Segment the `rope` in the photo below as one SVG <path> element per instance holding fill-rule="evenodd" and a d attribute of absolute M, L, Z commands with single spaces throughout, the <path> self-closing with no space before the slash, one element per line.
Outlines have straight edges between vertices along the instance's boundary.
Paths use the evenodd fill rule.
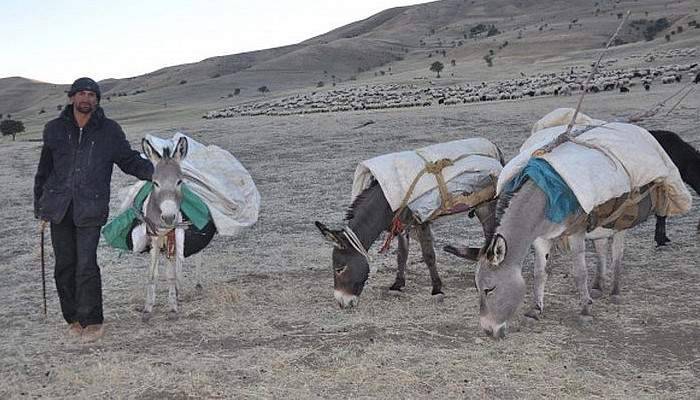
<path fill-rule="evenodd" d="M 691 93 L 695 90 L 695 87 L 690 87 L 694 82 L 690 82 L 680 89 L 674 93 L 648 109 L 646 111 L 635 114 L 625 119 L 622 119 L 622 122 L 635 123 L 654 116 L 665 106 L 667 102 L 680 94 L 687 89 L 689 89 L 687 93 L 683 95 L 680 99 L 669 111 L 666 115 L 667 116 Z"/>
<path fill-rule="evenodd" d="M 611 214 L 605 218 L 596 225 L 600 226 L 604 226 L 618 219 L 625 211 L 625 209 L 631 205 L 635 205 L 639 203 L 646 197 L 654 190 L 660 185 L 655 183 L 648 187 L 645 191 L 641 193 L 637 190 L 631 192 L 629 197 L 623 201 L 621 205 Z"/>
<path fill-rule="evenodd" d="M 342 231 L 344 235 L 353 248 L 359 253 L 365 257 L 368 263 L 370 263 L 370 258 L 368 253 L 359 239 L 352 229 L 348 226 L 345 226 Z"/>
<path fill-rule="evenodd" d="M 572 135 L 571 135 L 576 119 L 581 108 L 586 91 L 583 91 L 580 96 L 573 116 L 565 132 L 559 135 L 552 141 L 536 150 L 531 155 L 535 157 L 540 157 L 559 145 L 571 139 Z M 610 38 L 593 67 L 583 86 L 587 87 L 590 82 L 597 71 L 600 63 L 603 57 L 619 33 L 620 30 L 630 16 L 631 10 L 628 10 L 625 16 L 614 33 Z"/>

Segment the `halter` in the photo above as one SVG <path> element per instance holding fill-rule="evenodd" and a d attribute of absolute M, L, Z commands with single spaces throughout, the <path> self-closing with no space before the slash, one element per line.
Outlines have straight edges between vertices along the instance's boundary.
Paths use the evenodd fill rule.
<path fill-rule="evenodd" d="M 358 252 L 365 257 L 368 263 L 370 262 L 370 258 L 368 253 L 357 236 L 354 232 L 348 225 L 343 228 L 343 233 L 346 238 L 353 248 Z"/>
<path fill-rule="evenodd" d="M 369 287 L 370 282 L 373 275 L 377 272 L 378 268 L 377 266 L 372 264 L 368 253 L 357 236 L 354 232 L 349 226 L 345 226 L 342 231 L 344 235 L 353 248 L 362 255 L 364 256 L 367 261 L 370 270 L 367 279 L 365 283 L 365 288 Z"/>

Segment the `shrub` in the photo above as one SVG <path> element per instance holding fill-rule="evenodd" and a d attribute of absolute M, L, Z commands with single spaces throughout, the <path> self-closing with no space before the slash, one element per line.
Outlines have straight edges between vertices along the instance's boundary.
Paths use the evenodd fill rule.
<path fill-rule="evenodd" d="M 440 76 L 440 70 L 441 72 L 444 68 L 444 66 L 441 62 L 437 61 L 433 63 L 432 63 L 429 70 L 437 73 L 437 78 L 441 77 Z"/>
<path fill-rule="evenodd" d="M 240 88 L 236 88 L 235 87 L 234 92 L 233 94 L 235 95 L 239 95 L 241 91 L 241 89 Z"/>
<path fill-rule="evenodd" d="M 494 36 L 500 34 L 500 31 L 494 26 L 496 25 L 491 25 L 488 30 L 487 34 L 487 38 L 488 37 Z"/>
<path fill-rule="evenodd" d="M 182 80 L 178 83 L 181 85 L 183 85 L 187 83 L 187 80 Z"/>
<path fill-rule="evenodd" d="M 325 85 L 323 81 L 318 81 L 316 85 L 318 88 L 319 86 L 319 88 L 324 86 Z"/>
<path fill-rule="evenodd" d="M 10 115 L 8 115 L 8 119 L 2 120 L 0 123 L 0 131 L 4 137 L 11 134 L 14 142 L 17 132 L 18 133 L 24 132 L 25 128 L 23 122 L 10 119 Z"/>
<path fill-rule="evenodd" d="M 259 86 L 258 91 L 262 93 L 266 93 L 269 92 L 269 88 L 266 86 L 264 85 L 260 87 Z"/>

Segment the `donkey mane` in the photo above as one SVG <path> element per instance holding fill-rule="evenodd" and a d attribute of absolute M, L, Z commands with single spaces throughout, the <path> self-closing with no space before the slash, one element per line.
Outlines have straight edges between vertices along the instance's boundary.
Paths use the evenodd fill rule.
<path fill-rule="evenodd" d="M 357 196 L 349 207 L 346 213 L 345 220 L 349 221 L 355 218 L 355 214 L 356 210 L 364 204 L 371 196 L 376 186 L 378 186 L 378 181 L 373 179 L 369 187 L 365 189 Z"/>
<path fill-rule="evenodd" d="M 503 192 L 499 195 L 497 203 L 496 211 L 496 227 L 500 226 L 500 223 L 503 215 L 509 206 L 512 199 L 525 185 L 529 179 L 524 182 L 518 187 L 512 191 L 508 192 Z"/>
<path fill-rule="evenodd" d="M 162 158 L 167 159 L 171 158 L 171 151 L 170 147 L 163 147 L 162 152 Z"/>

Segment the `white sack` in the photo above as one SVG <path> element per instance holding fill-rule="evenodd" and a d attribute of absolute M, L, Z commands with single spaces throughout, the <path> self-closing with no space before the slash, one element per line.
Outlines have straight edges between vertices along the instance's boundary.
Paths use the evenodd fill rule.
<path fill-rule="evenodd" d="M 484 188 L 490 181 L 489 176 L 496 178 L 501 170 L 499 149 L 492 143 L 484 138 L 471 138 L 432 145 L 413 151 L 406 151 L 382 155 L 362 162 L 356 167 L 351 195 L 353 200 L 376 179 L 382 188 L 385 196 L 393 211 L 398 209 L 415 178 L 425 167 L 425 162 L 417 153 L 421 154 L 427 161 L 436 161 L 447 158 L 454 160 L 466 154 L 466 157 L 458 161 L 452 166 L 444 168 L 442 172 L 449 192 L 454 194 L 465 192 L 472 193 Z M 441 203 L 436 177 L 426 172 L 417 183 L 408 202 L 408 206 L 419 219 L 423 220 L 439 207 Z"/>
<path fill-rule="evenodd" d="M 160 154 L 165 146 L 174 149 L 180 137 L 186 137 L 188 142 L 188 152 L 181 164 L 187 186 L 202 199 L 209 209 L 218 234 L 226 236 L 234 236 L 257 221 L 260 207 L 260 195 L 251 176 L 242 164 L 229 152 L 215 145 L 204 145 L 178 131 L 171 139 L 163 139 L 150 135 L 145 137 Z M 141 187 L 146 182 L 138 182 L 129 188 L 121 205 L 121 211 L 131 206 L 136 195 Z"/>
<path fill-rule="evenodd" d="M 623 123 L 606 123 L 583 116 L 582 120 L 593 121 L 596 126 L 579 135 L 572 141 L 566 142 L 540 157 L 551 165 L 573 191 L 584 211 L 588 214 L 595 207 L 611 199 L 622 195 L 652 182 L 661 183 L 668 197 L 669 203 L 665 215 L 675 215 L 685 213 L 690 209 L 692 198 L 671 159 L 650 133 L 644 129 L 634 125 Z M 497 184 L 497 194 L 526 165 L 533 152 L 567 130 L 567 125 L 547 127 L 534 133 L 521 148 L 521 152 L 504 167 Z M 577 125 L 575 129 L 582 129 L 587 127 Z"/>

